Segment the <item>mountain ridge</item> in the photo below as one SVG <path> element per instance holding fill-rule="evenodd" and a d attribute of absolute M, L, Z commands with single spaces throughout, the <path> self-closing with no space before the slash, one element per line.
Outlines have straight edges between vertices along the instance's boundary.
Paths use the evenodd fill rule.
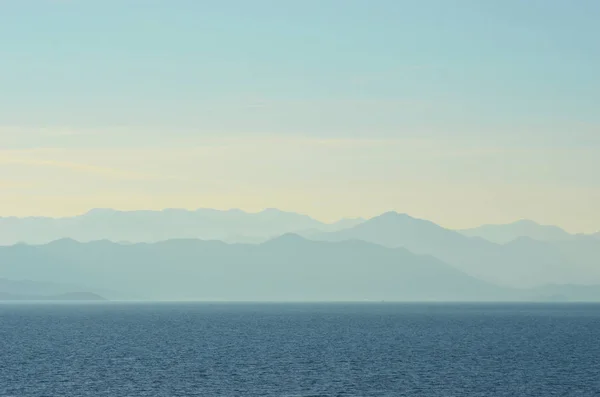
<path fill-rule="evenodd" d="M 527 237 L 522 237 L 505 244 L 498 244 L 479 237 L 468 237 L 457 231 L 444 228 L 432 222 L 393 212 L 388 212 L 350 228 L 334 232 L 326 232 L 310 236 L 312 239 L 328 241 L 363 240 L 389 247 L 403 247 L 416 254 L 424 254 L 433 256 L 471 275 L 496 284 L 515 287 L 531 287 L 558 282 L 575 284 L 589 282 L 600 283 L 600 268 L 593 263 L 600 263 L 600 241 L 586 236 L 577 236 L 571 240 L 555 242 L 540 241 Z"/>
<path fill-rule="evenodd" d="M 270 208 L 258 212 L 250 213 L 238 209 L 220 210 L 201 208 L 194 210 L 168 208 L 160 211 L 148 210 L 124 211 L 107 208 L 95 208 L 81 215 L 60 218 L 38 217 L 21 218 L 15 217 L 0 217 L 0 245 L 10 245 L 20 242 L 43 244 L 63 238 L 72 238 L 79 241 L 90 241 L 106 239 L 113 241 L 144 242 L 152 242 L 177 238 L 195 238 L 221 240 L 231 242 L 246 242 L 259 243 L 281 234 L 306 230 L 325 231 L 338 230 L 362 222 L 362 218 L 346 219 L 331 223 L 324 223 L 307 215 Z"/>
<path fill-rule="evenodd" d="M 512 291 L 473 278 L 435 258 L 415 255 L 404 249 L 392 249 L 365 242 L 343 242 L 333 243 L 309 240 L 295 234 L 288 234 L 259 245 L 241 244 L 227 244 L 217 241 L 191 240 L 169 240 L 164 242 L 123 245 L 109 242 L 102 244 L 72 242 L 34 246 L 20 246 L 0 247 L 0 276 L 14 278 L 35 274 L 40 281 L 50 282 L 65 281 L 122 291 L 152 299 L 212 299 L 220 297 L 226 300 L 456 300 L 487 300 L 510 299 Z"/>
<path fill-rule="evenodd" d="M 529 237 L 537 240 L 546 241 L 561 241 L 574 239 L 575 235 L 570 234 L 560 227 L 552 225 L 543 225 L 531 220 L 526 219 L 522 219 L 506 224 L 487 224 L 474 228 L 458 230 L 461 233 L 469 237 L 480 237 L 492 242 L 499 244 L 505 244 L 520 237 Z"/>
<path fill-rule="evenodd" d="M 2 288 L 2 281 L 9 277 L 14 280 L 27 275 L 35 275 L 36 281 L 24 281 L 39 285 L 63 282 L 91 285 L 93 289 L 118 290 L 138 300 L 309 301 L 359 301 L 363 300 L 414 301 L 600 301 L 600 285 L 551 284 L 529 289 L 506 288 L 482 281 L 430 255 L 416 255 L 404 248 L 390 248 L 361 240 L 315 241 L 290 233 L 261 244 L 228 244 L 223 242 L 192 239 L 169 240 L 157 243 L 141 243 L 126 245 L 106 241 L 101 243 L 66 240 L 57 243 L 34 246 L 18 245 L 0 248 L 0 294 L 16 293 Z M 20 286 L 21 295 L 39 297 L 42 293 L 26 294 Z"/>

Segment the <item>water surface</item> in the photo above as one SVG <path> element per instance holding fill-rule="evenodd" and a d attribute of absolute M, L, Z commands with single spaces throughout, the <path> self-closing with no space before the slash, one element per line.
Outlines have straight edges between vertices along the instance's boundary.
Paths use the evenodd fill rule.
<path fill-rule="evenodd" d="M 600 396 L 600 343 L 600 305 L 528 304 L 514 305 L 492 304 L 272 304 L 172 303 L 30 304 L 0 304 L 0 396 L 128 396 L 541 396 Z"/>

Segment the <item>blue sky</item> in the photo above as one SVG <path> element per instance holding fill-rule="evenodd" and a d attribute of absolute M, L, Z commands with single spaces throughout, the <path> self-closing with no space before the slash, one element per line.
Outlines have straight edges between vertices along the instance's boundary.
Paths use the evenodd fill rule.
<path fill-rule="evenodd" d="M 325 220 L 345 216 L 369 216 L 393 208 L 455 227 L 528 218 L 582 232 L 600 229 L 600 159 L 600 90 L 599 1 L 441 1 L 359 0 L 281 1 L 131 1 L 23 0 L 0 2 L 0 200 L 3 215 L 64 215 L 93 207 L 148 208 L 179 207 L 237 207 L 253 210 L 271 206 L 308 213 Z"/>

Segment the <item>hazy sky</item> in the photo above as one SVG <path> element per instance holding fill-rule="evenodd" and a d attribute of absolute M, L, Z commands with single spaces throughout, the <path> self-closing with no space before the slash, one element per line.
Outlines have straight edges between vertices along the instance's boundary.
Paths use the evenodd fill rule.
<path fill-rule="evenodd" d="M 592 0 L 403 1 L 399 0 L 237 0 L 137 0 L 0 0 L 0 215 L 64 215 L 80 213 L 94 207 L 137 208 L 196 207 L 259 209 L 271 207 L 303 212 L 327 221 L 346 216 L 371 216 L 389 209 L 427 218 L 451 228 L 528 218 L 582 232 L 600 230 L 600 23 L 600 1 Z"/>

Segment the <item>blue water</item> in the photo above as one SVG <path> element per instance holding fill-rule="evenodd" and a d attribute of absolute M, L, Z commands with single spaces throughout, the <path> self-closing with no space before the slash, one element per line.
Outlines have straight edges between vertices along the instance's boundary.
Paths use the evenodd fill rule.
<path fill-rule="evenodd" d="M 594 305 L 318 304 L 103 304 L 0 304 L 0 396 L 112 396 L 512 396 L 600 396 L 600 306 Z"/>

